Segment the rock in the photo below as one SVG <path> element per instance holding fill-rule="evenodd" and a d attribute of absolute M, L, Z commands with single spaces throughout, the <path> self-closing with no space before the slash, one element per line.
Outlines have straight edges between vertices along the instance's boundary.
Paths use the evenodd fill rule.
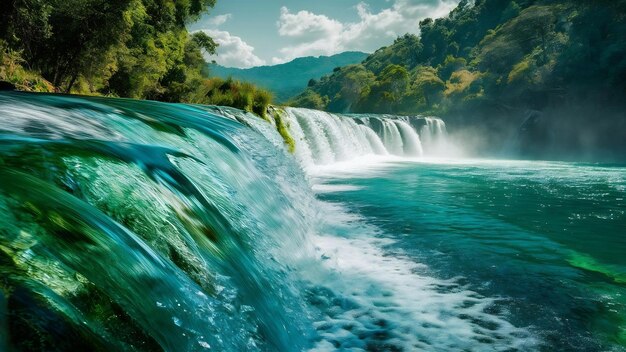
<path fill-rule="evenodd" d="M 0 81 L 0 91 L 12 91 L 17 90 L 16 86 L 13 84 L 9 82 L 5 81 Z"/>

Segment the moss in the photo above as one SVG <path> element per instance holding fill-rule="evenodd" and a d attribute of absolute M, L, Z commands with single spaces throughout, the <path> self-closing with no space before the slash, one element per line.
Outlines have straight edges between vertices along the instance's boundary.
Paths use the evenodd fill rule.
<path fill-rule="evenodd" d="M 293 154 L 295 151 L 296 146 L 295 143 L 295 139 L 291 135 L 289 131 L 289 126 L 288 122 L 284 119 L 283 115 L 286 112 L 282 109 L 274 108 L 273 111 L 273 116 L 277 130 L 283 139 L 288 151 Z"/>

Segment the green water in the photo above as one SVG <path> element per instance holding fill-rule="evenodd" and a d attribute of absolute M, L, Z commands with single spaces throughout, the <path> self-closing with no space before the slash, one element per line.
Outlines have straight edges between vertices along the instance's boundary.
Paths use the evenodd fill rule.
<path fill-rule="evenodd" d="M 624 350 L 626 345 L 626 168 L 622 166 L 551 162 L 514 161 L 457 161 L 434 162 L 390 162 L 376 165 L 361 171 L 334 171 L 320 175 L 320 197 L 327 202 L 343 204 L 347 209 L 383 231 L 377 236 L 394 239 L 383 248 L 391 256 L 403 256 L 427 265 L 429 274 L 439 278 L 459 280 L 481 295 L 498 298 L 491 309 L 517 327 L 525 327 L 538 341 L 537 349 L 552 351 L 574 350 L 585 351 Z"/>

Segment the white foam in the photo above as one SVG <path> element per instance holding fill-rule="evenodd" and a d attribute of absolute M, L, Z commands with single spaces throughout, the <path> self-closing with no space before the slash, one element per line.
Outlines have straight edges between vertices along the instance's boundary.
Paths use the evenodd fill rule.
<path fill-rule="evenodd" d="M 487 313 L 486 309 L 494 303 L 496 299 L 483 297 L 458 283 L 456 279 L 446 280 L 438 279 L 428 274 L 428 267 L 399 254 L 390 255 L 382 248 L 392 242 L 387 239 L 377 239 L 361 232 L 359 238 L 343 238 L 329 235 L 316 237 L 317 250 L 328 273 L 321 283 L 332 290 L 340 299 L 349 301 L 341 306 L 330 306 L 323 320 L 315 323 L 323 339 L 315 346 L 314 351 L 332 350 L 331 345 L 335 348 L 362 349 L 377 343 L 396 346 L 405 350 L 427 349 L 432 350 L 480 350 L 487 347 L 491 350 L 507 350 L 513 348 L 521 350 L 530 350 L 536 347 L 536 341 L 529 337 L 528 332 L 515 327 L 502 318 Z"/>
<path fill-rule="evenodd" d="M 372 173 L 375 173 L 393 166 L 400 162 L 412 160 L 407 158 L 390 155 L 380 155 L 368 154 L 348 160 L 326 165 L 311 165 L 306 168 L 307 174 L 313 178 L 320 177 L 347 177 L 360 175 L 363 176 L 371 176 Z"/>
<path fill-rule="evenodd" d="M 338 185 L 330 184 L 317 184 L 312 186 L 313 191 L 317 193 L 325 193 L 340 192 L 355 191 L 360 190 L 363 188 L 358 186 L 350 185 L 346 185 L 342 184 Z"/>

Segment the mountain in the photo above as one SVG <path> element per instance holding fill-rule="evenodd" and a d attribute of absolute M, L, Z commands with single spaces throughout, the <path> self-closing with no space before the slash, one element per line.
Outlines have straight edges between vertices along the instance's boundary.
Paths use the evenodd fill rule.
<path fill-rule="evenodd" d="M 574 2 L 562 0 L 463 0 L 448 16 L 435 20 L 427 19 L 420 22 L 420 36 L 408 35 L 399 38 L 390 46 L 381 48 L 360 63 L 343 67 L 324 77 L 291 101 L 292 105 L 338 112 L 357 112 L 411 114 L 435 114 L 444 117 L 452 130 L 465 131 L 468 139 L 479 140 L 484 150 L 501 150 L 514 147 L 533 157 L 553 158 L 565 155 L 576 157 L 585 154 L 619 153 L 621 161 L 626 153 L 626 14 L 626 0 L 601 0 L 589 2 Z"/>
<path fill-rule="evenodd" d="M 253 83 L 274 93 L 276 101 L 283 102 L 301 92 L 307 85 L 310 79 L 317 79 L 332 72 L 336 67 L 348 65 L 360 62 L 367 57 L 368 54 L 360 52 L 344 52 L 333 56 L 305 57 L 295 59 L 287 63 L 270 66 L 262 66 L 245 69 L 233 68 L 224 67 L 216 64 L 210 64 L 209 69 L 211 75 L 223 78 L 231 78 Z"/>

